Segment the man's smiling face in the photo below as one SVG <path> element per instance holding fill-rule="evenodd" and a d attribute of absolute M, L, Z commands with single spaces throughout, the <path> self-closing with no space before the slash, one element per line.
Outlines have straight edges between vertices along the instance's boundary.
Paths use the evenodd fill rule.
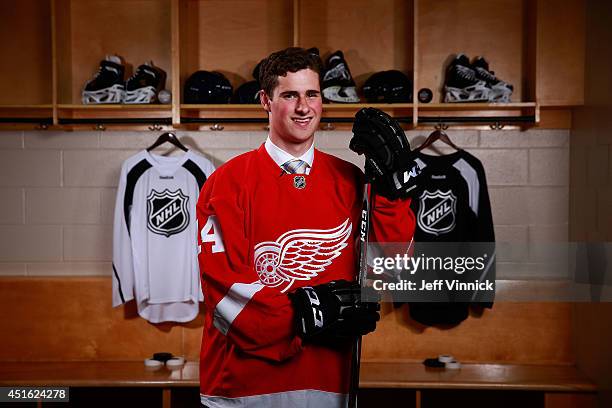
<path fill-rule="evenodd" d="M 296 72 L 289 72 L 284 76 L 278 76 L 278 84 L 274 89 L 272 98 L 262 94 L 262 103 L 269 113 L 270 129 L 270 138 L 273 143 L 288 152 L 297 156 L 301 155 L 312 145 L 314 134 L 318 127 L 321 118 L 322 108 L 322 99 L 319 82 L 319 75 L 311 69 L 303 69 Z"/>

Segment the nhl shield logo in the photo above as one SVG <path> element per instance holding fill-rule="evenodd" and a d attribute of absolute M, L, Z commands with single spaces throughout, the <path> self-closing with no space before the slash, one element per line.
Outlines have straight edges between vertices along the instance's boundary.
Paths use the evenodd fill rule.
<path fill-rule="evenodd" d="M 187 207 L 189 197 L 183 194 L 180 188 L 172 193 L 166 188 L 162 193 L 152 190 L 147 199 L 147 221 L 148 229 L 153 232 L 167 237 L 182 232 L 186 228 L 189 223 L 189 213 Z"/>
<path fill-rule="evenodd" d="M 451 191 L 443 192 L 437 190 L 433 193 L 425 190 L 420 197 L 420 206 L 418 212 L 417 221 L 420 228 L 424 231 L 434 235 L 446 233 L 453 230 L 455 226 L 456 202 L 456 198 Z"/>
<path fill-rule="evenodd" d="M 304 189 L 306 186 L 306 180 L 304 176 L 295 176 L 293 181 L 294 183 L 294 187 L 297 189 Z"/>

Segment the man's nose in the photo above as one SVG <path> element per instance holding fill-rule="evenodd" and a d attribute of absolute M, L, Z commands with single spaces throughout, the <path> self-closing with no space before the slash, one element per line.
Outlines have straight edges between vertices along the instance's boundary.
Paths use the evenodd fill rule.
<path fill-rule="evenodd" d="M 303 113 L 307 113 L 310 109 L 307 98 L 304 96 L 299 96 L 298 99 L 295 110 L 298 112 Z"/>

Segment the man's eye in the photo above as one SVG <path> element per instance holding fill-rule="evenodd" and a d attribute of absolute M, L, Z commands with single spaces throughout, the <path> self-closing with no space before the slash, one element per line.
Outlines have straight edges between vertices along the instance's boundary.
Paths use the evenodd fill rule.
<path fill-rule="evenodd" d="M 286 99 L 295 99 L 296 97 L 296 95 L 292 94 L 287 94 L 283 95 L 283 98 Z"/>
<path fill-rule="evenodd" d="M 312 98 L 317 98 L 321 95 L 319 93 L 315 92 L 311 93 L 309 93 L 308 92 L 307 97 Z"/>

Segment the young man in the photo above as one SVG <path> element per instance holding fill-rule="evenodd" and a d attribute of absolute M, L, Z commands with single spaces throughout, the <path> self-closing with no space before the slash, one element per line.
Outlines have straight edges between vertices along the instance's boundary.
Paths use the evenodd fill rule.
<path fill-rule="evenodd" d="M 201 193 L 197 208 L 200 233 L 200 266 L 206 307 L 200 364 L 201 404 L 207 407 L 342 407 L 346 405 L 350 374 L 350 351 L 355 338 L 374 330 L 378 315 L 378 303 L 359 303 L 360 287 L 354 282 L 357 271 L 357 242 L 362 201 L 363 174 L 356 166 L 314 149 L 314 134 L 318 127 L 322 111 L 320 84 L 320 57 L 300 48 L 290 48 L 271 55 L 263 61 L 260 69 L 261 103 L 269 115 L 269 137 L 260 148 L 231 159 L 210 177 Z M 374 238 L 398 242 L 410 240 L 414 227 L 414 217 L 409 207 L 410 200 L 388 200 L 381 197 L 374 208 L 372 227 Z"/>

